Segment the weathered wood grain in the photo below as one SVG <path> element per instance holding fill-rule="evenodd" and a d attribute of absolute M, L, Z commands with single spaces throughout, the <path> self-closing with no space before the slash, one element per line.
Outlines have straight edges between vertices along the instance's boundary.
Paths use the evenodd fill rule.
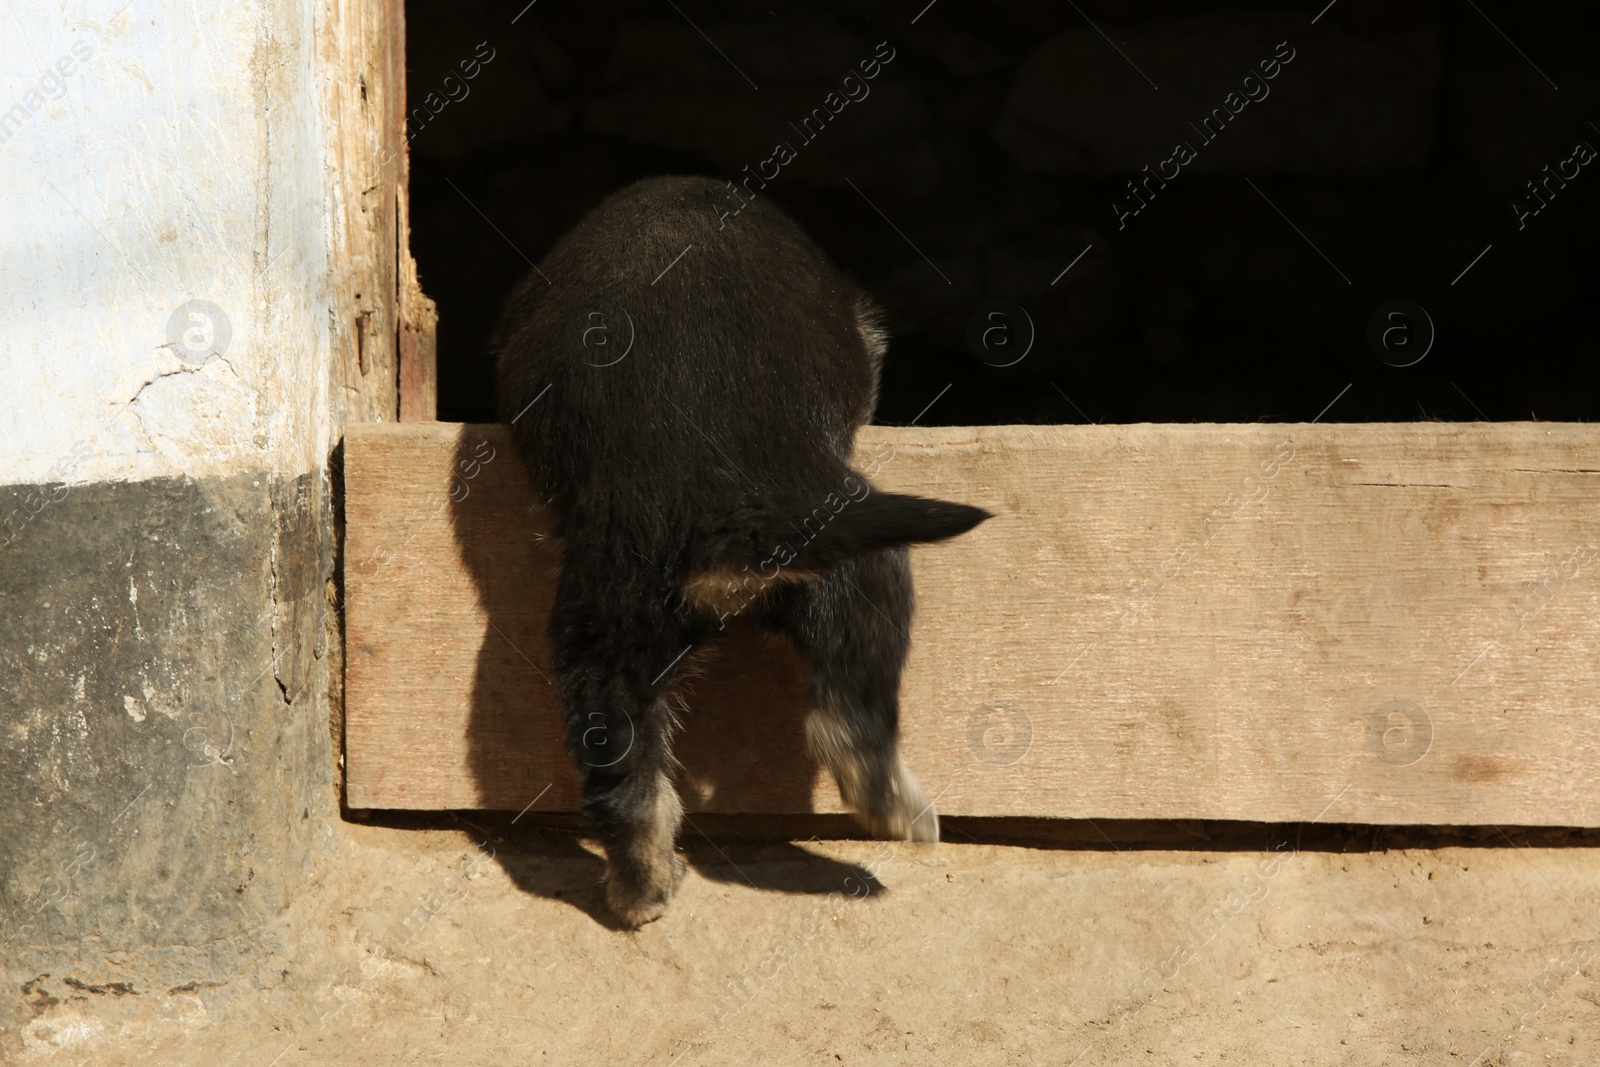
<path fill-rule="evenodd" d="M 904 692 L 905 754 L 942 813 L 959 815 L 1600 826 L 1600 429 L 1576 424 L 1431 424 L 1149 425 L 1105 427 L 868 428 L 861 433 L 862 464 L 877 456 L 879 485 L 984 505 L 998 516 L 961 540 L 912 550 L 920 605 Z M 577 785 L 561 743 L 542 630 L 559 549 L 530 498 L 501 426 L 351 425 L 346 441 L 347 787 L 351 807 L 571 810 Z M 841 810 L 799 745 L 804 671 L 790 651 L 733 628 L 688 694 L 682 791 L 691 810 L 774 813 Z"/>
<path fill-rule="evenodd" d="M 334 221 L 332 259 L 340 267 L 331 277 L 336 353 L 332 402 L 337 424 L 394 419 L 398 411 L 399 257 L 403 245 L 395 208 L 406 193 L 401 165 L 406 148 L 403 5 L 395 0 L 321 0 L 317 39 L 326 81 L 329 114 L 333 117 L 330 133 L 329 204 Z"/>

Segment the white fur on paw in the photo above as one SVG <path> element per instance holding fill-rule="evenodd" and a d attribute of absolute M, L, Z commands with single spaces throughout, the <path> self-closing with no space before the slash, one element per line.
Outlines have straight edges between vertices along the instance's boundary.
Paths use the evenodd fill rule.
<path fill-rule="evenodd" d="M 938 842 L 940 838 L 939 822 L 937 812 L 907 768 L 901 762 L 896 772 L 894 809 L 886 835 L 910 841 Z"/>
<path fill-rule="evenodd" d="M 636 929 L 661 917 L 666 911 L 671 899 L 686 874 L 686 863 L 675 854 L 671 854 L 665 885 L 656 885 L 640 893 L 625 892 L 621 887 L 621 882 L 608 873 L 604 887 L 607 906 L 619 924 L 630 929 Z"/>
<path fill-rule="evenodd" d="M 609 909 L 619 924 L 630 929 L 636 929 L 661 917 L 666 911 L 668 901 L 640 903 L 629 900 L 618 900 L 618 894 L 613 893 L 613 886 L 608 883 L 606 896 Z"/>

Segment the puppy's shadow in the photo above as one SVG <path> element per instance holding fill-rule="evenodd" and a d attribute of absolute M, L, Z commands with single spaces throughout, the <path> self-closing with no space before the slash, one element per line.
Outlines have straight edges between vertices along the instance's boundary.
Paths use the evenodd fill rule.
<path fill-rule="evenodd" d="M 713 882 L 745 886 L 761 891 L 800 895 L 838 895 L 860 899 L 877 896 L 886 889 L 875 876 L 860 866 L 815 854 L 788 841 L 733 839 L 715 840 L 686 825 L 680 840 L 684 857 L 696 875 Z M 579 844 L 578 834 L 569 828 L 532 827 L 523 829 L 502 825 L 495 834 L 494 858 L 521 891 L 570 904 L 603 926 L 621 930 L 605 904 L 602 889 L 603 860 Z"/>
<path fill-rule="evenodd" d="M 449 509 L 456 542 L 484 617 L 468 720 L 468 768 L 477 789 L 478 809 L 518 812 L 576 812 L 580 782 L 567 751 L 546 629 L 560 563 L 561 541 L 553 535 L 555 516 L 536 505 L 506 428 L 498 425 L 465 425 L 455 450 Z M 682 838 L 689 859 L 706 877 L 781 892 L 849 892 L 845 879 L 868 886 L 868 895 L 882 888 L 865 871 L 794 848 L 743 863 L 694 830 L 695 813 L 791 814 L 812 812 L 817 767 L 803 745 L 808 670 L 789 644 L 733 618 L 726 632 L 710 643 L 683 689 L 682 729 L 673 748 L 682 766 L 677 785 L 688 814 Z M 600 877 L 600 861 L 570 841 L 548 866 L 536 861 L 539 846 L 519 846 L 501 865 L 527 891 L 567 900 L 605 921 L 593 887 Z"/>
<path fill-rule="evenodd" d="M 604 863 L 580 845 L 573 833 L 550 833 L 533 828 L 523 831 L 507 827 L 495 837 L 494 859 L 522 892 L 569 903 L 602 925 L 616 926 L 606 907 L 599 885 Z"/>
<path fill-rule="evenodd" d="M 838 894 L 859 897 L 874 897 L 886 889 L 875 876 L 860 866 L 816 854 L 787 841 L 715 840 L 692 824 L 687 824 L 680 840 L 689 862 L 700 875 L 712 881 L 748 886 L 755 889 L 793 894 Z"/>

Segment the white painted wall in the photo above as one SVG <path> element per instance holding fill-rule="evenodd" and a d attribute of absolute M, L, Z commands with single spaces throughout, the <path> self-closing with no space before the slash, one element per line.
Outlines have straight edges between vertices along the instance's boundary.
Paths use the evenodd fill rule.
<path fill-rule="evenodd" d="M 324 100 L 314 63 L 316 0 L 258 0 L 227 4 L 195 0 L 5 0 L 0 5 L 0 484 L 200 476 L 249 468 L 294 475 L 322 467 L 329 447 L 330 286 Z M 180 305 L 208 300 L 224 314 L 232 336 L 218 355 L 169 343 L 169 322 Z M 184 344 L 207 344 L 205 321 L 183 322 Z"/>

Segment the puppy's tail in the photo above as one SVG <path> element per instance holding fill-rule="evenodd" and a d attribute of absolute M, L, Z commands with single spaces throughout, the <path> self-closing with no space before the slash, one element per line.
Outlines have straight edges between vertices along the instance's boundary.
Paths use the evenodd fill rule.
<path fill-rule="evenodd" d="M 911 544 L 942 541 L 963 534 L 993 515 L 983 508 L 913 495 L 873 491 L 864 497 L 846 499 L 837 511 L 827 506 L 813 508 L 808 512 L 799 508 L 778 510 L 769 515 L 764 548 L 776 548 L 781 565 L 784 554 L 794 555 L 790 566 L 803 571 L 823 570 L 872 551 Z"/>

